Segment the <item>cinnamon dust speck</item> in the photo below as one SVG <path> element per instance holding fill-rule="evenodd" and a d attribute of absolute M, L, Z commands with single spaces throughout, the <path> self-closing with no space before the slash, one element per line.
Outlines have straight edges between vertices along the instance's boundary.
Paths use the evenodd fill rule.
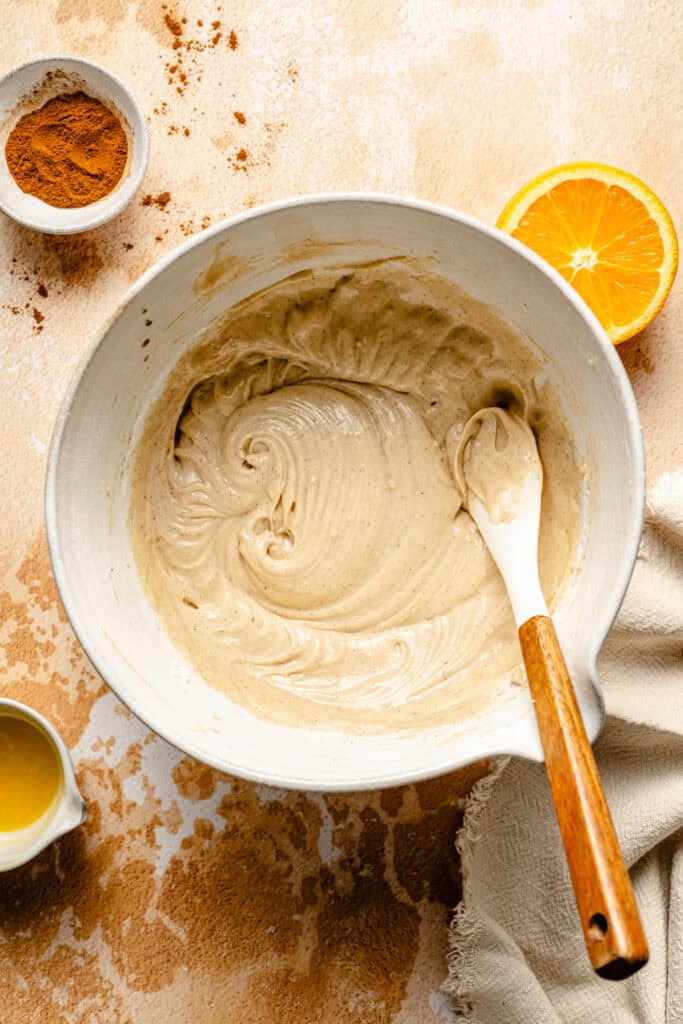
<path fill-rule="evenodd" d="M 196 226 L 193 218 L 191 218 L 187 221 L 180 224 L 180 228 L 184 236 L 188 237 L 200 230 L 204 230 L 210 226 L 211 222 L 211 215 L 205 214 L 201 219 L 199 226 Z"/>
<path fill-rule="evenodd" d="M 228 41 L 230 49 L 234 51 L 238 48 L 238 39 L 236 34 L 234 30 L 231 30 Z"/>
<path fill-rule="evenodd" d="M 151 194 L 147 194 L 143 196 L 141 204 L 144 207 L 154 206 L 161 210 L 165 210 L 168 205 L 171 201 L 172 197 L 170 191 L 164 191 L 159 193 L 155 196 Z"/>
<path fill-rule="evenodd" d="M 176 37 L 182 36 L 183 31 L 183 27 L 180 21 L 167 12 L 164 16 L 165 23 L 171 33 Z"/>
<path fill-rule="evenodd" d="M 233 115 L 239 124 L 244 125 L 246 124 L 246 117 L 243 112 L 239 111 L 233 111 Z"/>

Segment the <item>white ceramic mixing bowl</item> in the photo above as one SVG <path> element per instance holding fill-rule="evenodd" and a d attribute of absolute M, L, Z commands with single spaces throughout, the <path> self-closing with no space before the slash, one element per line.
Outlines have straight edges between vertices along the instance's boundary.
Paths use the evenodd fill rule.
<path fill-rule="evenodd" d="M 255 717 L 208 687 L 173 647 L 146 598 L 137 575 L 128 532 L 129 479 L 132 456 L 147 414 L 180 356 L 228 306 L 288 275 L 312 266 L 350 265 L 398 255 L 432 259 L 431 268 L 498 312 L 531 339 L 546 358 L 546 372 L 557 388 L 589 476 L 581 562 L 556 611 L 556 623 L 572 672 L 589 738 L 595 739 L 605 714 L 595 671 L 596 656 L 620 604 L 633 567 L 642 524 L 644 469 L 640 429 L 634 398 L 621 363 L 595 317 L 563 279 L 527 249 L 501 233 L 470 218 L 428 204 L 388 197 L 347 195 L 288 200 L 233 218 L 183 245 L 153 268 L 134 286 L 87 355 L 59 416 L 50 455 L 46 493 L 46 519 L 53 567 L 64 605 L 79 639 L 96 668 L 124 702 L 155 731 L 186 752 L 224 771 L 275 785 L 320 790 L 347 790 L 391 785 L 436 775 L 485 756 L 506 752 L 543 759 L 528 693 L 521 688 L 471 722 L 412 735 L 355 735 L 285 727 Z"/>

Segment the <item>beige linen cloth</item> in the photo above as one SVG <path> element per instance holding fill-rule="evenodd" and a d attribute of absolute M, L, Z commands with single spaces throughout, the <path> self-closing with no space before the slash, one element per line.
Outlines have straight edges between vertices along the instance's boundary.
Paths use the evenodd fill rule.
<path fill-rule="evenodd" d="M 678 1024 L 683 1021 L 683 470 L 661 476 L 648 498 L 645 529 L 632 582 L 618 618 L 600 657 L 599 669 L 609 714 L 594 750 L 624 855 L 630 870 L 650 949 L 650 963 L 626 982 L 605 981 L 591 973 L 543 766 L 511 758 L 497 764 L 492 774 L 480 782 L 469 799 L 459 843 L 463 870 L 463 900 L 456 911 L 452 929 L 447 987 L 457 1015 L 477 1024 L 631 1024 Z"/>

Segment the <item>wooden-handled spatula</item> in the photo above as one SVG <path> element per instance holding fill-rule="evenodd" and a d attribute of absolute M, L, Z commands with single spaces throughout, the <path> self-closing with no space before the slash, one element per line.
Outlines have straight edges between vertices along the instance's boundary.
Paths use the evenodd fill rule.
<path fill-rule="evenodd" d="M 511 601 L 545 757 L 546 768 L 589 957 L 594 970 L 603 978 L 624 979 L 648 962 L 648 949 L 635 900 L 572 684 L 542 592 L 538 572 L 538 539 L 540 526 L 542 467 L 532 432 L 523 420 L 499 409 L 481 410 L 466 427 L 455 461 L 454 473 L 469 510 L 504 580 Z M 487 458 L 486 444 L 496 446 L 489 451 L 491 470 L 500 475 L 504 498 L 495 509 L 488 500 L 496 488 L 489 487 L 484 501 L 469 485 L 465 447 L 484 425 L 488 434 L 478 441 L 478 456 Z M 513 465 L 514 452 L 504 450 L 512 436 L 521 437 L 519 430 L 528 431 L 521 467 Z M 504 478 L 506 470 L 513 473 L 514 485 Z"/>

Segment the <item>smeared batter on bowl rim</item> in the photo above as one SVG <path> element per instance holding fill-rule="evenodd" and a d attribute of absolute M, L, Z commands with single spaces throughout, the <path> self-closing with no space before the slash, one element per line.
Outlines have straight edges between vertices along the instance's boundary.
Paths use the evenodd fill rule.
<path fill-rule="evenodd" d="M 146 423 L 133 468 L 130 527 L 137 565 L 147 592 L 171 639 L 208 683 L 257 714 L 287 724 L 361 731 L 417 729 L 465 720 L 480 711 L 523 675 L 514 625 L 503 583 L 469 514 L 451 472 L 452 452 L 470 415 L 484 406 L 501 405 L 529 423 L 536 436 L 545 472 L 539 565 L 545 592 L 552 605 L 566 581 L 577 548 L 582 480 L 554 387 L 543 382 L 541 364 L 507 324 L 445 280 L 404 263 L 388 262 L 365 267 L 304 272 L 281 282 L 232 308 L 219 328 L 182 358 Z"/>

